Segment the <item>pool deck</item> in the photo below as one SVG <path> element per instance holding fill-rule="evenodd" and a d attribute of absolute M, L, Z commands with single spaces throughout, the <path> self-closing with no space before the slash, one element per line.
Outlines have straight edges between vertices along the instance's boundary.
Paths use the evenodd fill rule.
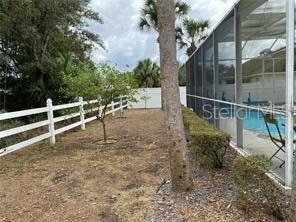
<path fill-rule="evenodd" d="M 272 143 L 269 137 L 246 129 L 244 129 L 243 132 L 243 151 L 249 154 L 266 155 L 264 156 L 270 157 L 276 152 L 278 148 Z M 228 133 L 233 137 L 231 138 L 236 138 L 236 120 L 234 119 L 225 119 L 219 121 L 219 128 L 224 131 Z M 278 158 L 273 158 L 272 161 L 272 171 L 280 180 L 284 181 L 285 177 L 285 166 L 279 167 L 282 163 L 283 162 L 277 159 Z M 284 159 L 284 153 L 280 151 L 277 156 L 282 159 Z"/>

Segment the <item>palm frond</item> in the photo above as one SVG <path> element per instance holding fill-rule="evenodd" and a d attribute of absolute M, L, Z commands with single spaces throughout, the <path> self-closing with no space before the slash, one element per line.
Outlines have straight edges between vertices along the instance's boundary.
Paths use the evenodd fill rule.
<path fill-rule="evenodd" d="M 183 25 L 187 33 L 189 38 L 193 39 L 198 35 L 199 29 L 200 29 L 197 21 L 193 19 L 189 19 L 187 18 L 183 20 Z"/>
<path fill-rule="evenodd" d="M 205 40 L 208 36 L 209 35 L 205 34 L 204 35 L 200 37 L 198 41 L 200 42 Z"/>
<path fill-rule="evenodd" d="M 186 47 L 188 47 L 188 45 L 185 41 L 181 40 L 182 41 L 178 41 L 179 48 L 182 49 Z"/>
<path fill-rule="evenodd" d="M 139 24 L 139 28 L 143 31 L 146 27 L 148 30 L 152 28 L 156 30 L 157 30 L 158 21 L 157 14 L 156 5 L 155 0 L 146 0 L 146 1 L 142 9 L 141 10 L 141 16 Z"/>
<path fill-rule="evenodd" d="M 203 32 L 207 29 L 209 28 L 210 24 L 209 20 L 200 20 L 197 22 L 197 26 L 199 27 L 202 32 Z"/>
<path fill-rule="evenodd" d="M 176 26 L 175 31 L 177 36 L 183 36 L 184 32 L 183 34 L 183 30 L 181 26 Z"/>
<path fill-rule="evenodd" d="M 140 22 L 139 20 L 138 26 L 140 30 L 146 30 L 144 29 L 150 30 L 151 28 L 151 27 L 149 23 L 146 19 L 147 18 L 141 17 L 140 18 Z"/>
<path fill-rule="evenodd" d="M 176 40 L 178 44 L 180 49 L 181 49 L 187 46 L 187 44 L 184 39 L 184 34 L 182 28 L 183 27 L 178 26 L 175 28 L 176 36 Z"/>
<path fill-rule="evenodd" d="M 182 28 L 179 26 L 178 25 L 175 29 L 176 37 L 177 42 L 182 40 L 183 38 L 184 33 L 183 32 Z"/>
<path fill-rule="evenodd" d="M 207 37 L 207 34 L 205 32 L 209 27 L 209 20 L 196 20 L 187 18 L 183 20 L 183 25 L 184 29 L 186 32 L 188 39 L 190 39 L 191 43 L 199 42 L 203 40 Z"/>
<path fill-rule="evenodd" d="M 206 31 L 209 27 L 210 25 L 209 20 L 196 20 L 189 18 L 184 18 L 182 22 L 182 26 L 184 30 L 184 31 L 182 39 L 178 40 L 178 44 L 181 49 L 185 47 L 187 47 L 187 51 L 186 52 L 188 56 L 192 55 L 196 49 L 197 42 L 200 42 L 208 37 Z"/>
<path fill-rule="evenodd" d="M 180 0 L 177 0 L 175 4 L 176 16 L 179 17 L 179 18 L 184 16 L 187 15 L 190 9 L 190 5 Z"/>
<path fill-rule="evenodd" d="M 155 87 L 160 85 L 160 67 L 154 62 L 150 59 L 145 59 L 141 61 L 139 61 L 137 66 L 134 70 L 134 74 L 136 79 L 138 80 L 140 88 L 141 87 Z"/>

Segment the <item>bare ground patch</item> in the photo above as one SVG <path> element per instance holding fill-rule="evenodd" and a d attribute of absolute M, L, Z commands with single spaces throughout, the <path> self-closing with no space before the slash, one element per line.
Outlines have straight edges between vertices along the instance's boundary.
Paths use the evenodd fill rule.
<path fill-rule="evenodd" d="M 0 159 L 0 221 L 143 221 L 146 211 L 160 182 L 167 174 L 167 138 L 162 123 L 160 110 L 141 110 L 124 112 L 127 118 L 109 118 L 107 126 L 110 138 L 116 140 L 116 143 L 104 145 L 98 142 L 102 139 L 102 131 L 100 122 L 96 121 L 88 125 L 86 131 L 77 130 L 73 132 L 62 135 L 55 146 L 51 146 L 46 142 L 30 147 Z"/>
<path fill-rule="evenodd" d="M 194 192 L 180 195 L 172 193 L 170 189 L 170 183 L 166 183 L 156 195 L 155 192 L 164 178 L 169 178 L 169 166 L 167 150 L 168 140 L 162 122 L 161 110 L 131 110 L 125 112 L 126 118 L 108 118 L 108 126 L 109 138 L 117 142 L 105 145 L 100 142 L 102 138 L 102 131 L 100 122 L 96 121 L 88 125 L 86 131 L 77 130 L 59 137 L 56 146 L 51 146 L 45 142 L 6 156 L 0 159 L 0 222 L 31 221 L 69 221 L 73 222 L 88 221 L 114 222 L 119 221 L 153 221 L 158 222 L 179 221 L 213 221 L 241 221 L 277 221 L 266 213 L 266 209 L 255 207 L 246 213 L 237 206 L 231 174 L 233 170 L 232 162 L 235 155 L 232 151 L 228 152 L 226 161 L 227 165 L 224 169 L 218 170 L 205 169 L 195 165 L 194 172 Z"/>

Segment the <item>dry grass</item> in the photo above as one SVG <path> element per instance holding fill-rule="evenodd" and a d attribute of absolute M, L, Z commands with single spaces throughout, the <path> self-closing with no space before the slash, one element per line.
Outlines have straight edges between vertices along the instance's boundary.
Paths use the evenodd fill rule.
<path fill-rule="evenodd" d="M 88 125 L 86 131 L 77 130 L 59 137 L 56 146 L 50 146 L 47 142 L 41 143 L 1 158 L 0 163 L 0 221 L 105 221 L 143 221 L 146 210 L 159 184 L 167 173 L 167 140 L 164 129 L 161 125 L 161 112 L 157 110 L 144 110 L 140 111 L 126 111 L 126 118 L 108 118 L 108 127 L 109 137 L 117 140 L 117 143 L 105 145 L 100 144 L 102 133 L 100 122 L 94 122 Z"/>

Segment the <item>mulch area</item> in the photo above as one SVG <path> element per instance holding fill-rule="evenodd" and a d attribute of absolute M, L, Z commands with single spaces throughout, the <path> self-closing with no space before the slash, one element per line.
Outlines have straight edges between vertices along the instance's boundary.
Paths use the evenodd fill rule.
<path fill-rule="evenodd" d="M 194 188 L 192 192 L 185 194 L 176 194 L 171 191 L 171 184 L 170 179 L 162 186 L 156 195 L 146 217 L 146 221 L 155 222 L 189 222 L 193 221 L 212 222 L 261 222 L 280 221 L 271 215 L 266 206 L 259 204 L 255 204 L 246 212 L 241 209 L 236 198 L 232 176 L 234 170 L 233 165 L 233 161 L 237 154 L 233 149 L 229 149 L 228 153 L 226 154 L 225 165 L 224 169 L 211 169 L 200 166 L 197 162 L 193 160 L 193 166 Z M 283 207 L 287 207 L 284 197 L 282 201 Z"/>

